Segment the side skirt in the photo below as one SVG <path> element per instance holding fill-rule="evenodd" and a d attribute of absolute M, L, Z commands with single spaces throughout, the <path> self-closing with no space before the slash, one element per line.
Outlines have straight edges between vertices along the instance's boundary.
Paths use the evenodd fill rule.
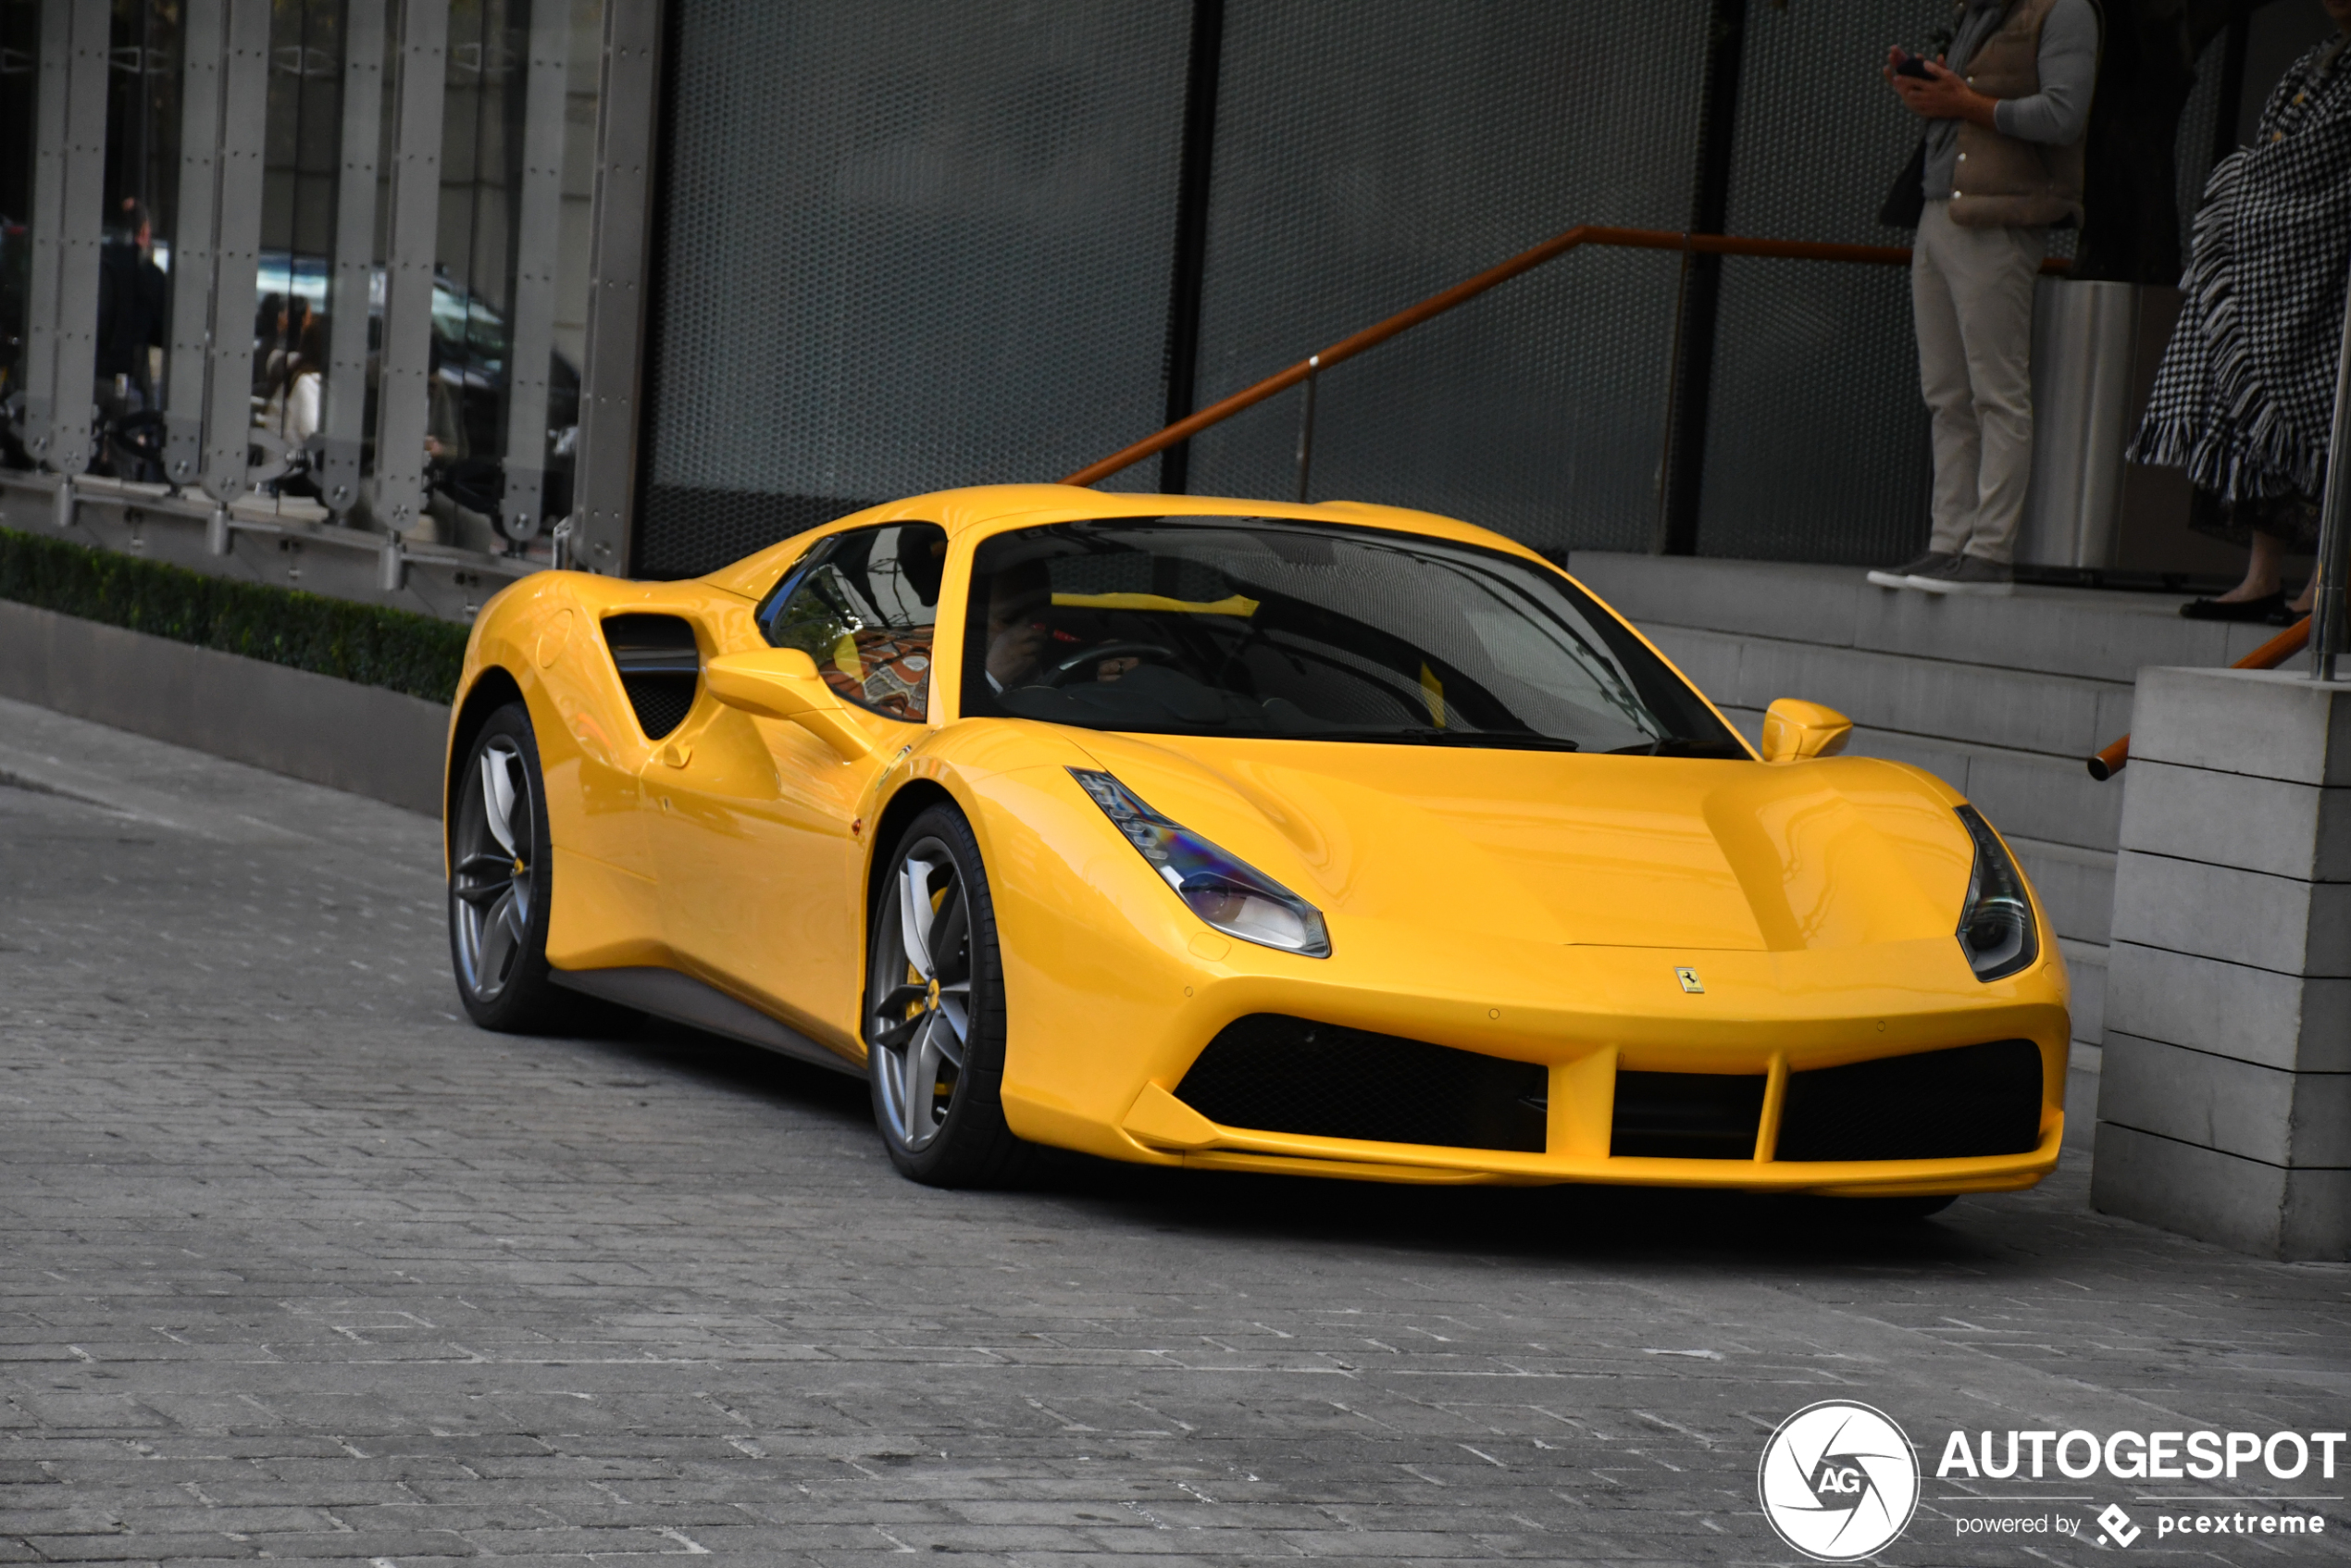
<path fill-rule="evenodd" d="M 571 971 L 551 969 L 549 977 L 557 984 L 594 997 L 747 1043 L 803 1062 L 863 1079 L 865 1070 L 838 1053 L 718 989 L 678 971 L 653 965 Z"/>

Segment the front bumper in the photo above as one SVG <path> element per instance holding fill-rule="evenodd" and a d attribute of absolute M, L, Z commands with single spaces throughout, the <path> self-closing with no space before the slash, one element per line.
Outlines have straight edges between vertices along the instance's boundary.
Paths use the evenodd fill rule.
<path fill-rule="evenodd" d="M 1860 1197 L 1987 1192 L 2029 1188 L 2055 1168 L 2062 1140 L 2063 1112 L 2050 1114 L 2037 1148 L 2023 1153 L 1959 1159 L 1808 1162 L 1631 1157 L 1553 1148 L 1536 1153 L 1285 1135 L 1224 1127 L 1210 1122 L 1165 1089 L 1150 1084 L 1138 1096 L 1119 1129 L 1142 1149 L 1176 1157 L 1188 1167 L 1422 1183 L 1532 1185 L 1573 1182 L 1666 1187 L 1691 1187 Z"/>
<path fill-rule="evenodd" d="M 1332 960 L 1305 960 L 1190 932 L 1128 966 L 1095 971 L 1093 990 L 1071 989 L 1066 964 L 1049 972 L 1007 962 L 1015 1034 L 1003 1091 L 1009 1122 L 1022 1137 L 1125 1160 L 1194 1167 L 1427 1183 L 1600 1183 L 1884 1197 L 2009 1190 L 2032 1186 L 2056 1166 L 2061 1144 L 2069 1024 L 2065 976 L 2053 941 L 2032 970 L 1990 986 L 1975 981 L 1950 939 L 1825 951 L 1676 952 L 1660 949 L 1528 948 L 1428 938 L 1385 952 L 1361 929 L 1344 932 Z M 1259 1013 L 1314 1021 L 1538 1066 L 1548 1086 L 1539 1151 L 1380 1141 L 1215 1123 L 1177 1095 L 1194 1061 L 1227 1024 Z M 2004 1040 L 2030 1040 L 2041 1062 L 2037 1138 L 2029 1149 L 1958 1158 L 1783 1161 L 1774 1155 L 1792 1075 Z M 1619 1072 L 1760 1076 L 1763 1094 L 1749 1158 L 1680 1158 L 1613 1153 L 1615 1087 Z M 1934 1104 L 1888 1104 L 1887 1117 L 1934 1117 Z M 1685 991 L 1674 972 L 1698 969 L 1705 989 Z"/>

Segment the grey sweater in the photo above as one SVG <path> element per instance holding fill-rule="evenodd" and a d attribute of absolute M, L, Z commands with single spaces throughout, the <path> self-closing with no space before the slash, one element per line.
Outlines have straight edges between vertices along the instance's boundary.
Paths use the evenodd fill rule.
<path fill-rule="evenodd" d="M 2063 146 L 2084 136 L 2095 83 L 2099 38 L 2097 13 L 2090 0 L 2057 0 L 2043 24 L 2036 62 L 2042 90 L 2032 96 L 2000 101 L 1995 111 L 1995 127 L 2000 133 L 2027 142 Z M 1959 120 L 1940 118 L 1927 123 L 1923 191 L 1929 200 L 1947 199 L 1954 189 Z M 2005 0 L 1970 0 L 1944 63 L 1963 77 L 1974 52 L 1998 25 L 2006 9 Z"/>

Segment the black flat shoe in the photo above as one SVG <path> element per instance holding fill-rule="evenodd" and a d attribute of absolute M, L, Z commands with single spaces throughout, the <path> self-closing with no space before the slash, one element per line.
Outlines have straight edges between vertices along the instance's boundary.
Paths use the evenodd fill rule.
<path fill-rule="evenodd" d="M 2281 591 L 2258 598 L 2239 602 L 2230 602 L 2210 598 L 2200 598 L 2180 607 L 2179 614 L 2184 618 L 2217 621 L 2249 622 L 2265 621 L 2284 609 L 2285 598 Z"/>

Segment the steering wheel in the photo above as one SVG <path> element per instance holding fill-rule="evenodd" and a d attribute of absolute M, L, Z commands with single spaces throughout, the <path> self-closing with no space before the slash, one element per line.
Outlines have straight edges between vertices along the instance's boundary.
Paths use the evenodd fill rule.
<path fill-rule="evenodd" d="M 1048 667 L 1043 683 L 1052 688 L 1068 683 L 1078 671 L 1114 658 L 1134 658 L 1166 661 L 1177 657 L 1175 651 L 1163 645 L 1140 641 L 1114 640 L 1099 643 L 1060 660 Z"/>

